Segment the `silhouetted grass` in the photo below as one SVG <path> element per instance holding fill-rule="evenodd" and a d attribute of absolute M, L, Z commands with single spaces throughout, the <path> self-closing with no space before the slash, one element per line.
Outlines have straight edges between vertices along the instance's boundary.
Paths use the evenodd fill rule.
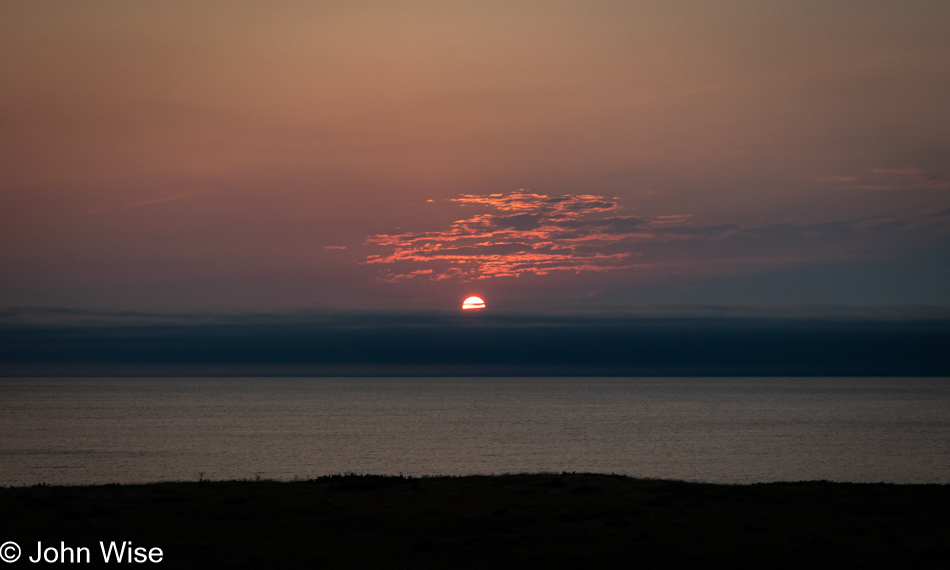
<path fill-rule="evenodd" d="M 559 568 L 946 568 L 950 555 L 950 486 L 805 482 L 734 486 L 637 479 L 614 475 L 551 474 L 415 478 L 411 477 L 347 474 L 287 483 L 269 481 L 191 482 L 83 487 L 36 486 L 0 489 L 0 541 L 15 540 L 29 553 L 35 553 L 37 543 L 87 546 L 97 552 L 99 540 L 130 540 L 137 546 L 160 546 L 165 552 L 164 568 L 518 568 L 540 566 Z"/>

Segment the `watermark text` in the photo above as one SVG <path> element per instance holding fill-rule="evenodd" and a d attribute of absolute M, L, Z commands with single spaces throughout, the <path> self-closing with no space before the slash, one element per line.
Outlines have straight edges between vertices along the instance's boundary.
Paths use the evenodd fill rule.
<path fill-rule="evenodd" d="M 136 546 L 130 541 L 99 541 L 98 548 L 78 545 L 67 545 L 63 540 L 57 545 L 46 546 L 42 541 L 37 541 L 34 555 L 32 547 L 26 554 L 24 561 L 35 564 L 44 563 L 88 564 L 94 562 L 124 564 L 161 563 L 164 558 L 164 551 L 159 547 Z M 11 540 L 0 545 L 0 561 L 7 563 L 14 563 L 20 560 L 24 553 L 19 544 Z"/>

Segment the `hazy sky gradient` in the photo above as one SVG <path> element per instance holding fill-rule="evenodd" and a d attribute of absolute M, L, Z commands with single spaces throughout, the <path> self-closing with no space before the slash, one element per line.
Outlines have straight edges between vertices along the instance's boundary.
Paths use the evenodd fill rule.
<path fill-rule="evenodd" d="M 60 2 L 31 0 L 0 3 L 0 308 L 31 306 L 154 310 L 451 309 L 469 294 L 481 294 L 492 307 L 551 309 L 668 304 L 950 304 L 950 3 L 929 1 L 621 2 Z M 596 196 L 617 206 L 605 215 L 630 226 L 599 234 L 598 252 L 625 260 L 598 271 L 518 271 L 483 279 L 462 267 L 366 262 L 395 253 L 376 237 L 446 232 L 461 220 L 502 214 L 491 202 L 458 202 L 461 195 L 510 197 L 520 191 L 550 198 Z M 512 255 L 536 251 L 541 240 L 516 242 L 507 229 L 479 245 Z"/>

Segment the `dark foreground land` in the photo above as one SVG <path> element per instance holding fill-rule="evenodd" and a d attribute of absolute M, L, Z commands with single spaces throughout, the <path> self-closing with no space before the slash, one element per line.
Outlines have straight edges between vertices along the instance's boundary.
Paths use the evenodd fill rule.
<path fill-rule="evenodd" d="M 635 479 L 618 476 L 583 474 L 524 475 L 415 478 L 348 475 L 298 482 L 198 482 L 119 486 L 0 488 L 0 542 L 17 541 L 24 555 L 9 568 L 52 566 L 28 562 L 41 540 L 44 546 L 87 546 L 91 552 L 91 568 L 101 563 L 99 541 L 131 541 L 135 547 L 161 547 L 162 563 L 125 563 L 118 566 L 181 568 L 523 568 L 539 566 L 564 568 L 950 568 L 950 485 L 911 486 L 814 482 L 732 486 Z"/>

